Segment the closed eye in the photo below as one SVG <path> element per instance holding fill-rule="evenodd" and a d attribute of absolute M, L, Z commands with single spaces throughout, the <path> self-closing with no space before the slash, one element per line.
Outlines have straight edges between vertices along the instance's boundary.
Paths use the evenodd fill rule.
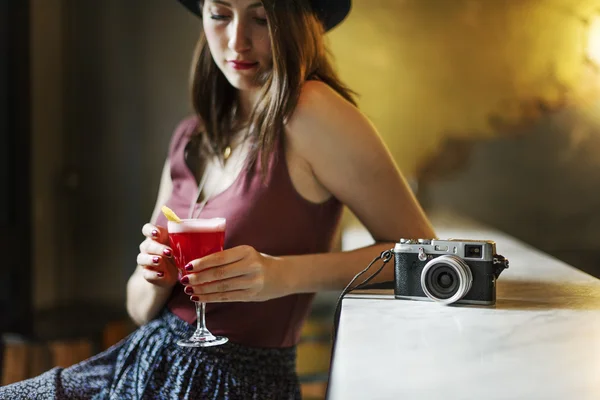
<path fill-rule="evenodd" d="M 215 14 L 211 14 L 210 18 L 214 20 L 227 20 L 229 17 L 225 15 Z"/>
<path fill-rule="evenodd" d="M 259 17 L 255 18 L 255 20 L 259 25 L 266 26 L 268 24 L 268 20 L 265 18 L 257 18 Z"/>

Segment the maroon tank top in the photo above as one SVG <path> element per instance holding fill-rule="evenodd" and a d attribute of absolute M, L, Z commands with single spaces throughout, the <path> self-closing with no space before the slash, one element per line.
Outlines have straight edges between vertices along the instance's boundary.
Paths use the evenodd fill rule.
<path fill-rule="evenodd" d="M 269 160 L 265 180 L 259 172 L 260 162 L 250 171 L 243 170 L 229 188 L 209 200 L 197 218 L 225 217 L 227 221 L 225 240 L 225 249 L 241 245 L 250 245 L 260 252 L 274 256 L 322 253 L 329 251 L 341 216 L 342 204 L 334 197 L 320 204 L 310 202 L 302 197 L 295 189 L 289 175 L 283 144 L 279 144 Z M 207 303 L 206 312 L 207 326 L 214 335 L 226 335 L 232 342 L 257 347 L 288 347 L 298 344 L 302 324 L 308 313 L 315 294 L 308 293 L 291 295 L 262 302 Z M 186 160 L 186 148 L 197 127 L 196 117 L 182 121 L 175 131 L 171 140 L 169 155 L 173 191 L 166 205 L 182 216 L 186 216 L 197 192 L 197 181 Z M 173 313 L 189 323 L 194 323 L 196 318 L 194 305 L 183 291 L 183 286 L 177 283 L 167 305 Z M 166 226 L 166 218 L 161 213 L 156 222 L 159 226 Z"/>

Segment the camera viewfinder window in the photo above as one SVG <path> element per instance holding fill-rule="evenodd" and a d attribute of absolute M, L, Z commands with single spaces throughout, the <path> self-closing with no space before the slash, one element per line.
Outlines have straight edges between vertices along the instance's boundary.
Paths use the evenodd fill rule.
<path fill-rule="evenodd" d="M 482 258 L 482 246 L 480 245 L 465 245 L 465 257 L 472 258 Z"/>

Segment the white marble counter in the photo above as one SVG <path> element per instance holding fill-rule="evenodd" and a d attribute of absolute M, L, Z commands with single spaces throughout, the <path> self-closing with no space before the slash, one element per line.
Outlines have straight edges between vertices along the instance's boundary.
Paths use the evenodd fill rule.
<path fill-rule="evenodd" d="M 393 299 L 392 290 L 388 295 L 350 294 L 343 302 L 329 385 L 328 400 L 439 399 L 449 400 L 458 399 L 600 399 L 600 281 L 509 236 L 469 221 L 459 220 L 447 213 L 431 216 L 439 238 L 487 239 L 496 241 L 498 253 L 509 259 L 511 267 L 504 271 L 497 283 L 497 301 L 495 307 L 460 306 L 443 306 L 436 303 Z"/>

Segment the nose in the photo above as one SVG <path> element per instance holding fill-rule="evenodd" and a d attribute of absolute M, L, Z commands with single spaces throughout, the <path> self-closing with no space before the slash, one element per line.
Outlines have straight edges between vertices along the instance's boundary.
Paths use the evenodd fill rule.
<path fill-rule="evenodd" d="M 246 23 L 239 18 L 235 23 L 230 25 L 231 32 L 230 33 L 230 39 L 228 44 L 229 48 L 237 53 L 243 53 L 251 48 L 251 42 L 247 28 Z"/>

